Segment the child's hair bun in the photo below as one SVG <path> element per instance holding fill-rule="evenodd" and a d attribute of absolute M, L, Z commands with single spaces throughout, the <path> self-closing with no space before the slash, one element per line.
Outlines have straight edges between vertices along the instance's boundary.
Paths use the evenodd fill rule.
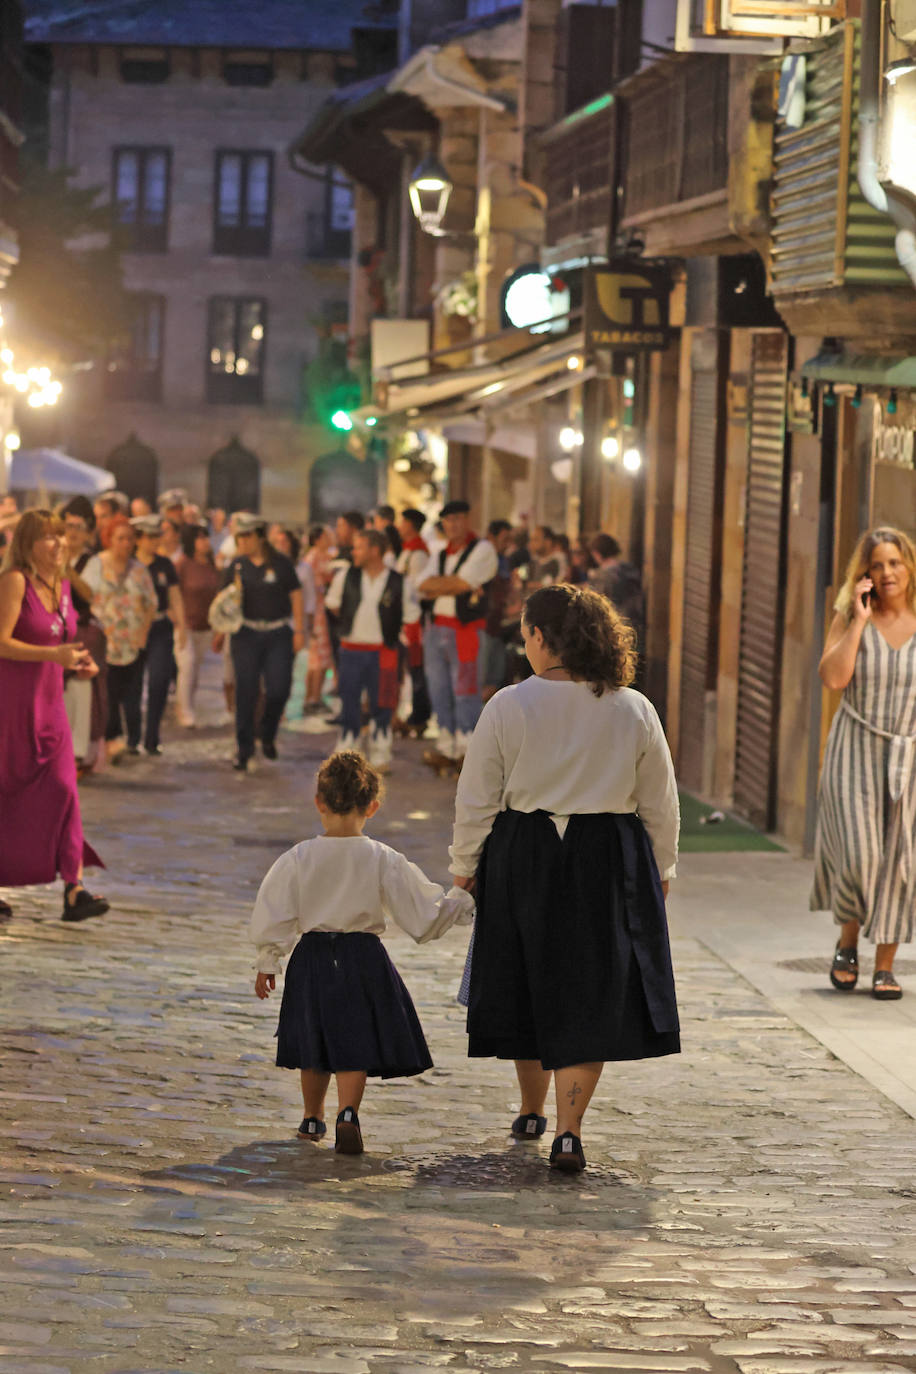
<path fill-rule="evenodd" d="M 379 774 L 359 752 L 351 750 L 334 753 L 321 764 L 317 777 L 317 795 L 325 806 L 335 814 L 347 814 L 353 811 L 365 813 L 373 802 L 381 798 L 382 782 Z"/>

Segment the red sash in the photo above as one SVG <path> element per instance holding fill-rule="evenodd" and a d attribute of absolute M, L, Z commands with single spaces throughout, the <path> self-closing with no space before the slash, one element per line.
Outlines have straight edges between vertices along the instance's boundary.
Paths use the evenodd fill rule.
<path fill-rule="evenodd" d="M 379 655 L 379 678 L 378 705 L 384 709 L 394 709 L 398 706 L 399 694 L 398 669 L 398 651 L 396 647 L 390 648 L 382 644 L 366 644 L 342 640 L 339 648 L 359 652 L 373 652 Z"/>

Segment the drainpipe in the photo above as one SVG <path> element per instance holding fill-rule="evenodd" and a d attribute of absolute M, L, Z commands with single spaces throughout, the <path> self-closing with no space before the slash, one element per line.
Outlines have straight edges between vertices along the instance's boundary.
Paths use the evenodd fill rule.
<path fill-rule="evenodd" d="M 874 208 L 890 217 L 897 227 L 895 247 L 901 265 L 916 287 L 916 209 L 910 199 L 895 189 L 882 186 L 877 175 L 877 153 L 880 122 L 879 112 L 880 106 L 881 0 L 862 0 L 860 78 L 860 103 L 857 176 L 860 188 L 867 202 Z"/>

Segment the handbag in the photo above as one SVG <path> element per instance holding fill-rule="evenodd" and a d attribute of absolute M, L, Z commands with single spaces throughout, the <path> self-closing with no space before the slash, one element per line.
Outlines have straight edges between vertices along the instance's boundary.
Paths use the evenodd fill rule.
<path fill-rule="evenodd" d="M 208 612 L 208 622 L 211 629 L 218 634 L 232 635 L 242 627 L 243 621 L 241 578 L 236 574 L 236 578 L 216 595 L 210 605 Z"/>

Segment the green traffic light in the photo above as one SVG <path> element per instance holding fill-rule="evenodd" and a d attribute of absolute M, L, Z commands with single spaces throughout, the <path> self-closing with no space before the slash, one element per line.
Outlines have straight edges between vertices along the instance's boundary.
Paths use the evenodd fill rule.
<path fill-rule="evenodd" d="M 350 431 L 353 427 L 353 422 L 349 415 L 343 410 L 337 410 L 331 416 L 331 423 L 333 427 L 341 431 Z"/>

